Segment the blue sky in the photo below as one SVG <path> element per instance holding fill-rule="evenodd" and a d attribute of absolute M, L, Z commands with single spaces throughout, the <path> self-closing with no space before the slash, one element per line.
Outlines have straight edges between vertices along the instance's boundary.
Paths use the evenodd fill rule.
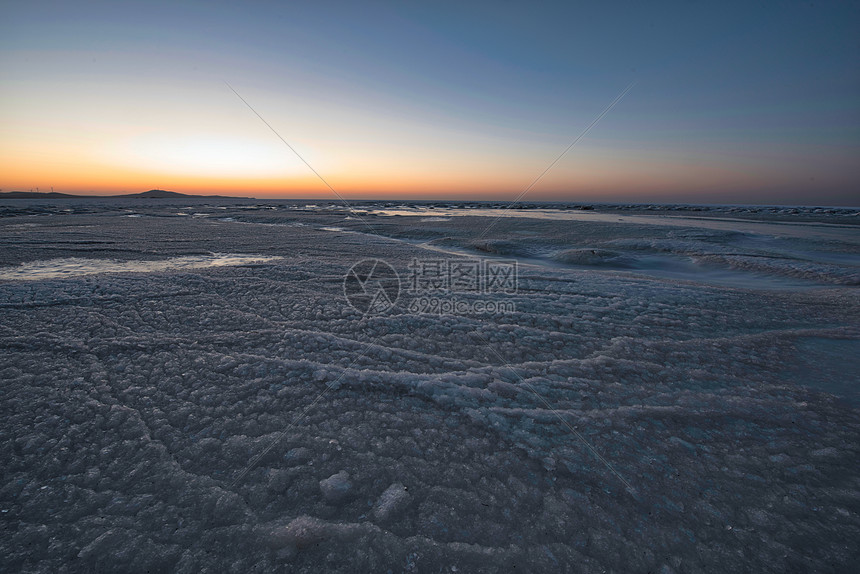
<path fill-rule="evenodd" d="M 155 186 L 198 193 L 240 190 L 262 196 L 324 196 L 328 191 L 223 84 L 227 81 L 342 193 L 357 197 L 509 197 L 521 191 L 630 83 L 635 87 L 529 194 L 535 199 L 672 200 L 676 201 L 857 204 L 860 160 L 860 3 L 540 3 L 510 2 L 284 3 L 280 2 L 86 3 L 4 3 L 0 28 L 0 113 L 1 188 L 131 192 Z"/>

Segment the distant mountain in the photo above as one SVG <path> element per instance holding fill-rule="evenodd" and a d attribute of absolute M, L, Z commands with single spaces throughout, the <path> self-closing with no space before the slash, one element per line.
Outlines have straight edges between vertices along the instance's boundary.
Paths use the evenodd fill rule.
<path fill-rule="evenodd" d="M 193 198 L 216 199 L 250 199 L 246 197 L 235 197 L 215 195 L 190 195 L 171 191 L 155 189 L 140 193 L 106 196 L 84 195 L 77 195 L 54 192 L 26 192 L 22 191 L 4 192 L 0 192 L 0 199 L 60 199 L 93 198 L 107 199 L 112 198 L 166 199 L 175 198 Z"/>
<path fill-rule="evenodd" d="M 171 198 L 194 197 L 186 194 L 164 190 L 157 189 L 153 189 L 140 193 L 119 195 L 113 197 L 136 198 L 147 198 L 160 199 Z"/>

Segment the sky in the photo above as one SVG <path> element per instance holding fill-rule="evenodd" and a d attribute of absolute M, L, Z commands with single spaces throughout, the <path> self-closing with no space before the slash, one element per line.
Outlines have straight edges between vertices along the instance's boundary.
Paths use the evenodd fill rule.
<path fill-rule="evenodd" d="M 510 199 L 520 194 L 599 116 L 600 120 L 528 191 L 527 200 L 860 205 L 860 3 L 856 2 L 393 2 L 53 2 L 0 0 L 0 189 L 106 194 L 165 189 L 186 193 L 269 197 L 336 198 L 305 162 L 344 198 Z M 630 86 L 623 98 L 601 115 Z"/>

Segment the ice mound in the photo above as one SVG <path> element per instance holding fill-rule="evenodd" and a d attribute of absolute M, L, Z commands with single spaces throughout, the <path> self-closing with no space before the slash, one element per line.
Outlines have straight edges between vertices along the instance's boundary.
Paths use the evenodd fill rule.
<path fill-rule="evenodd" d="M 332 504 L 336 504 L 344 500 L 349 496 L 352 486 L 349 473 L 345 471 L 341 471 L 320 482 L 320 489 L 325 500 Z"/>
<path fill-rule="evenodd" d="M 450 237 L 436 239 L 429 242 L 433 245 L 458 249 L 495 256 L 529 256 L 534 254 L 532 249 L 525 243 L 507 240 L 491 239 L 466 239 Z"/>
<path fill-rule="evenodd" d="M 320 519 L 308 516 L 299 516 L 283 527 L 270 529 L 268 536 L 269 545 L 279 550 L 286 550 L 290 552 L 306 549 L 323 541 L 333 534 L 333 529 L 331 525 Z"/>
<path fill-rule="evenodd" d="M 568 249 L 554 253 L 551 258 L 556 261 L 567 264 L 589 266 L 602 266 L 620 268 L 632 268 L 635 264 L 635 258 L 620 252 L 603 249 L 578 248 L 574 249 Z"/>

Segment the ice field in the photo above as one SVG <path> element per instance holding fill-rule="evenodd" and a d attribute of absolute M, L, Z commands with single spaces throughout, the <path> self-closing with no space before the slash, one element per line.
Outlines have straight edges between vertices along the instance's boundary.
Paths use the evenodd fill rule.
<path fill-rule="evenodd" d="M 6 201 L 0 207 L 0 571 L 38 572 L 269 572 L 858 572 L 860 563 L 860 211 L 849 209 L 662 206 L 527 206 L 361 203 L 351 212 L 327 201 L 134 200 Z M 516 264 L 515 290 L 409 292 L 417 263 Z M 382 260 L 401 280 L 393 308 L 362 310 L 347 276 L 353 265 L 367 259 Z M 425 304 L 454 298 L 463 306 L 453 313 Z M 367 287 L 388 289 L 385 277 Z"/>

